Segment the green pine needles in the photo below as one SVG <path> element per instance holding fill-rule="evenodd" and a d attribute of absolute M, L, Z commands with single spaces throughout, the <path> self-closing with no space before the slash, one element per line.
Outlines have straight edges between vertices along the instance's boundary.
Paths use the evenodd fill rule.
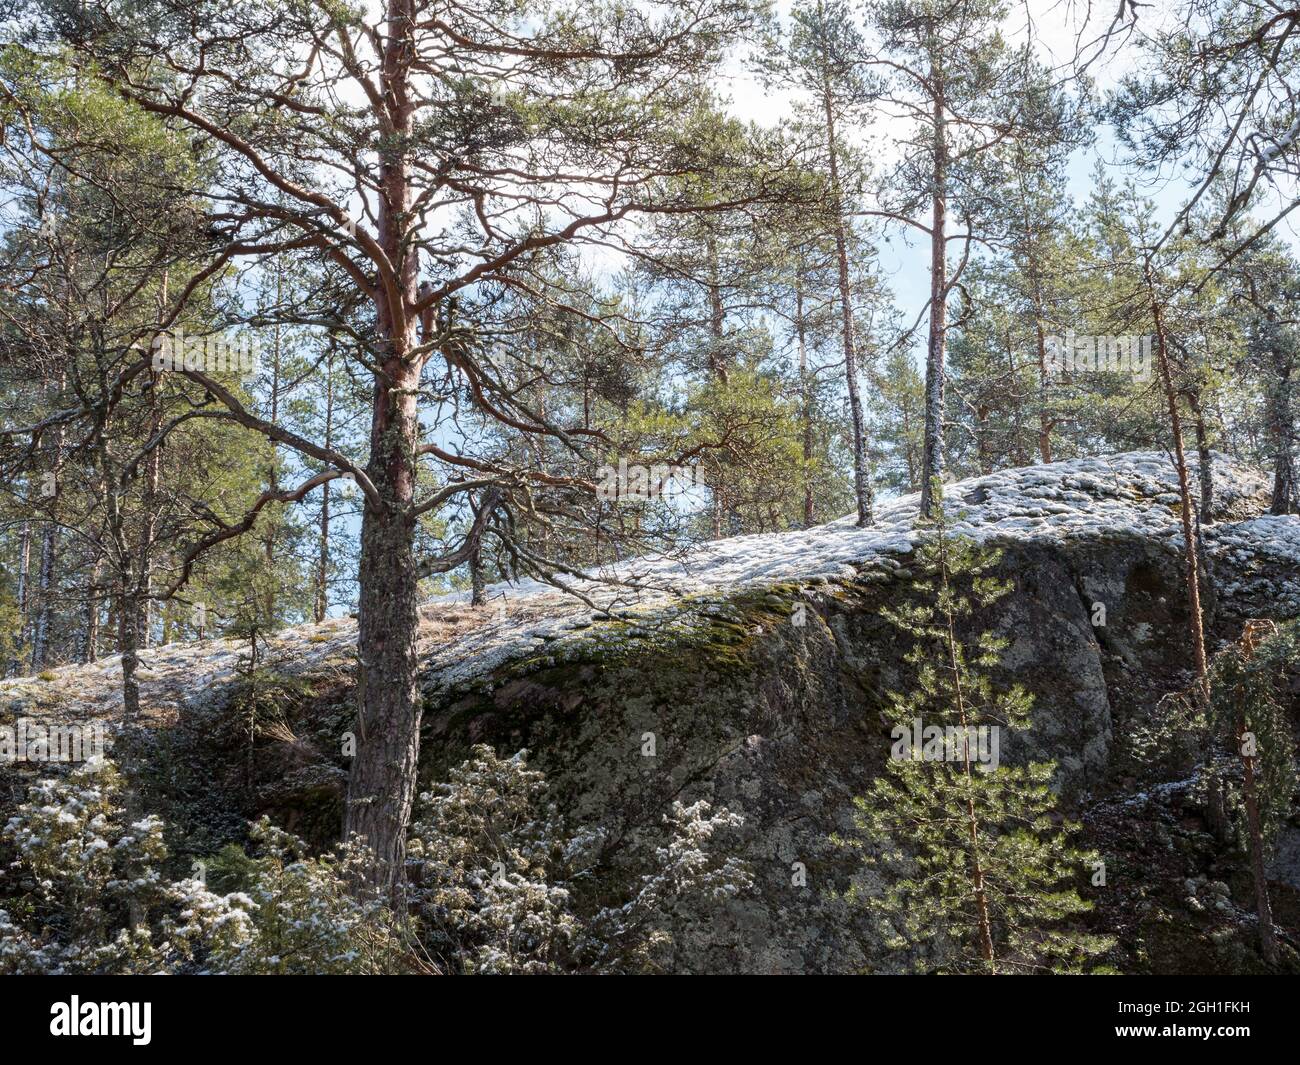
<path fill-rule="evenodd" d="M 887 710 L 894 745 L 885 771 L 856 803 L 856 835 L 842 844 L 858 849 L 884 885 L 878 894 L 854 887 L 847 897 L 877 915 L 888 946 L 906 955 L 906 964 L 922 972 L 972 974 L 1084 971 L 1111 941 L 1076 929 L 1072 921 L 1092 908 L 1075 887 L 1090 872 L 1094 884 L 1104 884 L 1104 867 L 1095 856 L 1071 845 L 1077 828 L 1057 815 L 1057 798 L 1050 786 L 1055 763 L 1001 766 L 1001 755 L 1028 726 L 1032 700 L 1022 688 L 997 686 L 991 677 L 1007 641 L 986 630 L 970 636 L 969 619 L 1004 596 L 1011 586 L 991 575 L 1000 555 L 952 532 L 952 517 L 941 504 L 921 529 L 909 599 L 885 614 L 912 646 L 905 660 L 915 669 L 909 690 L 890 694 Z"/>
<path fill-rule="evenodd" d="M 1238 812 L 1255 886 L 1261 952 L 1267 963 L 1277 964 L 1280 954 L 1267 885 L 1266 863 L 1279 831 L 1290 817 L 1296 780 L 1293 758 L 1294 745 L 1288 713 L 1278 694 L 1300 660 L 1300 630 L 1293 624 L 1280 627 L 1265 618 L 1248 622 L 1239 644 L 1226 648 L 1216 656 L 1209 676 L 1210 690 L 1206 718 L 1212 753 L 1205 767 L 1212 793 L 1227 798 L 1229 808 Z"/>
<path fill-rule="evenodd" d="M 1210 740 L 1230 757 L 1211 762 L 1210 770 L 1227 778 L 1223 782 L 1231 793 L 1241 787 L 1245 769 L 1250 772 L 1258 798 L 1260 832 L 1263 843 L 1270 848 L 1291 814 L 1297 774 L 1291 752 L 1294 746 L 1288 713 L 1281 696 L 1285 683 L 1300 663 L 1300 627 L 1293 623 L 1279 626 L 1267 621 L 1255 621 L 1247 624 L 1247 631 L 1240 644 L 1227 647 L 1215 657 L 1210 673 L 1211 691 L 1207 719 Z"/>

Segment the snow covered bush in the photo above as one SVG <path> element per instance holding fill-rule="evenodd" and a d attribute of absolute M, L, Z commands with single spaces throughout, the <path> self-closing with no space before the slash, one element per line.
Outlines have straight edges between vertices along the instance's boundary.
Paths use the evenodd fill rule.
<path fill-rule="evenodd" d="M 739 827 L 743 819 L 726 811 L 713 812 L 708 803 L 676 804 L 664 819 L 670 840 L 648 857 L 652 872 L 640 876 L 627 900 L 585 913 L 576 905 L 577 885 L 590 876 L 608 840 L 600 829 L 570 834 L 553 804 L 547 802 L 545 775 L 528 767 L 526 750 L 503 760 L 487 745 L 478 745 L 446 781 L 423 795 L 408 847 L 412 904 L 425 945 L 443 971 L 471 973 L 536 973 L 566 971 L 652 971 L 664 966 L 671 943 L 663 916 L 682 907 L 708 905 L 749 889 L 750 875 L 740 859 L 714 855 L 714 836 L 719 830 Z"/>
<path fill-rule="evenodd" d="M 360 888 L 367 862 L 359 845 L 342 845 L 320 857 L 308 857 L 304 842 L 263 818 L 252 827 L 252 837 L 260 855 L 249 859 L 238 848 L 228 849 L 217 862 L 235 874 L 246 888 L 236 896 L 247 901 L 252 934 L 242 939 L 229 938 L 212 943 L 208 958 L 209 971 L 231 974 L 285 974 L 364 975 L 406 971 L 414 966 L 405 948 L 401 923 L 384 903 Z"/>
<path fill-rule="evenodd" d="M 244 891 L 216 895 L 197 879 L 168 880 L 161 870 L 167 856 L 161 819 L 149 815 L 128 823 L 122 778 L 113 765 L 102 761 L 79 768 L 66 777 L 39 781 L 4 827 L 4 842 L 15 854 L 5 873 L 16 889 L 0 902 L 0 973 L 368 973 L 402 968 L 402 953 L 395 923 L 386 907 L 356 899 L 348 890 L 358 857 L 350 847 L 319 858 L 306 857 L 302 842 L 262 821 L 252 828 L 262 855 L 239 862 Z"/>
<path fill-rule="evenodd" d="M 193 962 L 197 941 L 208 945 L 234 942 L 249 934 L 247 916 L 238 900 L 215 897 L 196 881 L 168 882 L 158 869 L 166 857 L 162 821 L 151 815 L 128 820 L 122 778 L 111 763 L 91 761 L 62 778 L 39 780 L 4 827 L 4 841 L 13 856 L 4 872 L 17 890 L 0 904 L 0 973 L 57 974 L 178 972 Z"/>
<path fill-rule="evenodd" d="M 420 796 L 423 807 L 412 826 L 408 850 L 413 904 L 423 923 L 427 947 L 444 971 L 479 973 L 537 973 L 559 968 L 571 951 L 578 932 L 566 885 L 553 879 L 552 870 L 564 868 L 563 828 L 553 807 L 544 804 L 545 775 L 526 767 L 526 752 L 500 760 L 489 746 L 475 746 L 470 759 L 451 772 L 449 781 Z"/>
<path fill-rule="evenodd" d="M 698 801 L 690 806 L 677 801 L 663 820 L 670 830 L 668 846 L 656 848 L 652 871 L 643 875 L 631 897 L 620 906 L 603 908 L 591 919 L 585 945 L 593 953 L 592 966 L 600 971 L 657 971 L 667 968 L 672 941 L 666 930 L 665 914 L 684 909 L 698 910 L 741 894 L 753 887 L 749 868 L 742 858 L 718 855 L 713 837 L 721 830 L 741 828 L 744 818 L 724 808 L 715 812 L 707 801 Z"/>
<path fill-rule="evenodd" d="M 620 839 L 619 851 L 633 877 L 623 899 L 579 902 L 595 882 L 594 868 L 608 859 L 608 835 L 602 828 L 570 833 L 548 798 L 544 775 L 528 766 L 525 751 L 505 760 L 483 745 L 424 797 L 409 845 L 411 918 L 398 915 L 365 888 L 366 858 L 357 844 L 312 857 L 303 841 L 263 819 L 251 827 L 252 855 L 233 845 L 204 861 L 209 876 L 225 893 L 214 892 L 200 879 L 169 880 L 161 819 L 126 814 L 134 803 L 116 767 L 101 761 L 35 784 L 3 829 L 0 876 L 0 973 L 378 974 L 391 972 L 506 973 L 655 971 L 667 967 L 673 943 L 665 930 L 671 917 L 707 907 L 750 888 L 750 876 L 740 859 L 716 855 L 717 833 L 741 826 L 740 817 L 705 803 L 675 804 L 663 820 L 667 840 L 657 846 Z"/>

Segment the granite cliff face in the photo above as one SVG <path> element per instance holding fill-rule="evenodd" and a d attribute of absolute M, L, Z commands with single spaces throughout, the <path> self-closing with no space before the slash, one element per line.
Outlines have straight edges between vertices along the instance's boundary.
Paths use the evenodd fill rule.
<path fill-rule="evenodd" d="M 886 693 L 908 684 L 904 645 L 879 613 L 909 582 L 911 499 L 887 508 L 878 531 L 833 526 L 807 538 L 802 552 L 785 564 L 784 547 L 757 537 L 717 548 L 737 574 L 729 588 L 712 582 L 699 594 L 555 637 L 471 680 L 461 664 L 430 672 L 426 743 L 432 773 L 458 758 L 470 741 L 532 750 L 578 819 L 606 823 L 615 839 L 653 832 L 672 798 L 706 798 L 745 816 L 742 846 L 756 873 L 757 889 L 705 925 L 678 929 L 679 968 L 700 971 L 785 972 L 879 970 L 896 966 L 860 914 L 838 898 L 860 872 L 830 837 L 851 828 L 851 804 L 886 760 L 891 742 L 879 708 Z M 1015 590 L 973 626 L 996 630 L 1010 641 L 998 679 L 1026 686 L 1035 698 L 1032 732 L 1001 752 L 1006 760 L 1055 759 L 1071 810 L 1089 822 L 1089 840 L 1108 860 L 1108 886 L 1096 894 L 1098 926 L 1162 924 L 1189 896 L 1184 881 L 1233 879 L 1240 864 L 1217 851 L 1182 801 L 1189 765 L 1136 763 L 1124 742 L 1164 693 L 1187 686 L 1186 610 L 1172 471 L 1156 456 L 1124 456 L 1105 463 L 1058 464 L 954 485 L 948 498 L 965 509 L 964 531 L 1003 548 L 1001 571 Z M 1205 531 L 1215 593 L 1212 630 L 1217 640 L 1232 639 L 1248 616 L 1294 617 L 1300 588 L 1299 521 L 1257 517 L 1265 502 L 1261 480 L 1225 467 L 1215 523 Z M 1122 967 L 1241 967 L 1238 940 L 1206 928 L 1205 941 L 1180 952 L 1126 936 Z M 1210 914 L 1226 930 L 1251 898 L 1241 877 L 1235 902 Z M 1170 909 L 1148 850 L 1172 866 Z M 609 875 L 620 875 L 615 851 Z"/>
<path fill-rule="evenodd" d="M 756 889 L 703 919 L 675 916 L 676 969 L 705 972 L 832 972 L 895 969 L 903 960 L 884 950 L 868 921 L 839 897 L 863 873 L 830 837 L 851 827 L 851 806 L 889 756 L 890 736 L 880 711 L 887 693 L 909 683 L 903 642 L 879 614 L 912 580 L 914 496 L 886 505 L 874 530 L 841 522 L 805 532 L 724 540 L 676 560 L 638 560 L 582 588 L 592 606 L 543 586 L 499 587 L 487 609 L 446 597 L 427 606 L 423 774 L 436 779 L 478 742 L 508 753 L 527 747 L 571 824 L 602 827 L 607 842 L 590 890 L 593 904 L 639 872 L 628 858 L 657 841 L 672 800 L 708 799 L 745 817 L 736 844 L 753 869 Z M 996 630 L 1010 641 L 998 680 L 1019 683 L 1034 695 L 1033 729 L 1002 747 L 1003 761 L 1053 758 L 1068 808 L 1107 862 L 1107 887 L 1094 889 L 1094 923 L 1120 940 L 1113 961 L 1124 971 L 1248 971 L 1260 967 L 1251 945 L 1249 880 L 1243 860 L 1208 834 L 1189 783 L 1196 752 L 1136 756 L 1133 740 L 1165 693 L 1187 686 L 1186 614 L 1174 473 L 1164 455 L 1132 454 L 1010 471 L 950 486 L 959 531 L 1002 548 L 1001 571 L 1015 589 L 972 627 Z M 174 847 L 198 853 L 232 835 L 240 818 L 266 811 L 324 843 L 336 828 L 345 762 L 332 754 L 349 725 L 350 622 L 291 633 L 275 642 L 277 727 L 247 755 L 235 645 L 208 644 L 157 651 L 144 695 L 157 728 L 142 742 L 169 768 L 146 786 L 184 827 Z M 1204 529 L 1213 641 L 1232 640 L 1248 617 L 1300 617 L 1300 517 L 1268 518 L 1266 481 L 1219 458 L 1212 523 Z M 112 662 L 0 686 L 0 714 L 42 705 L 64 713 L 113 713 Z M 1274 865 L 1277 920 L 1300 932 L 1300 832 L 1290 832 Z"/>

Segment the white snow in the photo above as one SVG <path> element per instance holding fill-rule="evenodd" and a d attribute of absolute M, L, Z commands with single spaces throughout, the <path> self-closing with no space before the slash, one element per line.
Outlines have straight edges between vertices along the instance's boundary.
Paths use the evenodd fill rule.
<path fill-rule="evenodd" d="M 1178 485 L 1175 470 L 1163 452 L 1136 452 L 1105 458 L 1087 458 L 1004 471 L 947 486 L 945 507 L 956 519 L 952 530 L 980 541 L 992 539 L 1055 540 L 1104 535 L 1175 533 L 1181 542 Z M 656 593 L 697 594 L 714 589 L 796 580 L 850 577 L 863 565 L 889 564 L 912 549 L 920 495 L 914 493 L 881 506 L 874 526 L 859 530 L 850 516 L 807 530 L 736 537 L 700 545 L 683 557 L 642 558 L 608 567 L 592 575 L 597 580 L 576 586 L 603 604 L 629 597 L 607 581 L 635 582 L 644 588 L 641 600 Z M 1264 478 L 1218 454 L 1217 506 L 1260 499 L 1269 488 Z M 557 593 L 553 586 L 532 580 L 490 586 L 488 595 L 503 594 L 510 600 Z M 1258 519 L 1263 525 L 1244 531 L 1246 541 L 1258 534 L 1300 536 L 1293 518 Z M 463 594 L 436 599 L 431 603 L 463 601 Z"/>
<path fill-rule="evenodd" d="M 849 517 L 808 530 L 737 537 L 698 545 L 675 557 L 643 557 L 591 572 L 587 581 L 565 580 L 603 610 L 648 628 L 673 615 L 672 604 L 685 595 L 722 598 L 734 590 L 790 582 L 812 585 L 904 568 L 914 542 L 919 496 L 914 494 L 880 505 L 875 526 L 859 530 Z M 1164 452 L 1137 452 L 1001 471 L 947 485 L 945 498 L 955 531 L 983 541 L 1000 539 L 1044 543 L 1129 536 L 1155 538 L 1177 551 L 1182 543 L 1177 473 Z M 548 584 L 528 580 L 491 585 L 488 606 L 472 612 L 472 621 L 423 647 L 427 685 L 440 687 L 486 673 L 499 664 L 593 624 L 592 607 Z M 1263 475 L 1215 454 L 1215 522 L 1204 530 L 1211 554 L 1235 553 L 1234 562 L 1249 561 L 1265 582 L 1279 563 L 1300 564 L 1300 518 L 1264 516 L 1270 485 Z M 245 647 L 233 641 L 211 640 L 146 650 L 142 689 L 147 702 L 174 708 L 234 679 L 234 669 Z M 276 634 L 270 644 L 281 668 L 350 655 L 355 643 L 355 620 L 337 619 Z M 119 663 L 116 658 L 55 671 L 72 696 L 97 703 L 105 713 L 120 705 Z M 470 616 L 464 593 L 433 598 L 421 608 L 429 620 Z M 44 683 L 27 678 L 0 682 L 0 708 L 14 695 L 39 693 Z M 1233 585 L 1224 592 L 1251 590 Z"/>
<path fill-rule="evenodd" d="M 1259 153 L 1265 163 L 1270 163 L 1280 156 L 1292 146 L 1300 135 L 1300 119 L 1297 119 L 1284 133 L 1271 144 L 1264 147 Z"/>
<path fill-rule="evenodd" d="M 680 596 L 722 594 L 741 588 L 795 582 L 810 585 L 904 567 L 916 539 L 919 492 L 879 506 L 875 525 L 859 529 L 851 516 L 808 530 L 736 537 L 699 545 L 681 557 L 644 557 L 593 572 L 591 581 L 569 583 L 613 615 L 649 621 Z M 945 503 L 954 531 L 980 541 L 1003 540 L 1050 542 L 1107 537 L 1157 537 L 1174 550 L 1181 549 L 1182 535 L 1177 472 L 1169 456 L 1162 452 L 1136 452 L 1007 470 L 947 485 Z M 432 649 L 428 674 L 431 687 L 453 684 L 536 649 L 593 619 L 590 609 L 546 583 L 529 580 L 491 585 L 486 591 L 499 612 L 492 626 L 475 632 L 472 652 L 463 644 Z M 1294 562 L 1300 562 L 1300 519 L 1290 516 L 1208 526 L 1205 539 L 1212 552 L 1218 542 L 1246 551 L 1258 550 L 1262 542 Z M 1267 504 L 1270 485 L 1264 476 L 1215 452 L 1215 511 L 1224 515 L 1258 514 Z M 435 617 L 439 606 L 463 603 L 465 594 L 434 598 L 424 610 Z M 1192 491 L 1200 491 L 1193 471 Z"/>

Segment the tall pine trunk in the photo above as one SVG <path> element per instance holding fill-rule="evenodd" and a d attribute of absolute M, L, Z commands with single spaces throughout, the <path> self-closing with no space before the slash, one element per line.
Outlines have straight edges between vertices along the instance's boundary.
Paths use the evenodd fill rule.
<path fill-rule="evenodd" d="M 415 416 L 413 394 L 392 395 L 413 381 L 389 360 L 386 366 L 396 385 L 392 392 L 381 382 L 376 387 L 376 419 L 368 475 L 383 497 L 380 505 L 366 501 L 361 530 L 360 599 L 358 634 L 358 708 L 355 755 L 348 785 L 345 831 L 348 838 L 363 838 L 374 854 L 371 884 L 400 905 L 404 879 L 405 835 L 415 791 L 422 706 L 417 682 L 418 578 L 414 549 L 416 525 L 411 505 L 414 474 Z"/>
<path fill-rule="evenodd" d="M 278 515 L 273 512 L 266 521 L 266 530 L 263 545 L 266 568 L 267 582 L 261 607 L 266 626 L 273 626 L 276 615 L 277 604 L 276 573 L 276 544 L 278 529 Z M 277 320 L 273 333 L 271 377 L 269 389 L 270 406 L 267 419 L 271 425 L 279 425 L 279 394 L 281 386 L 282 346 L 282 328 Z M 277 447 L 272 439 L 268 444 L 267 491 L 274 493 L 280 491 Z M 276 288 L 276 307 L 280 306 L 283 299 L 283 269 L 277 259 Z"/>
<path fill-rule="evenodd" d="M 709 355 L 709 367 L 711 376 L 724 385 L 728 382 L 730 360 L 725 341 L 726 310 L 722 294 L 719 274 L 720 270 L 716 239 L 710 231 L 705 239 L 708 279 L 706 286 L 708 295 L 710 320 L 709 325 L 711 341 Z"/>
<path fill-rule="evenodd" d="M 1049 407 L 1049 373 L 1047 361 L 1046 338 L 1041 318 L 1036 315 L 1035 328 L 1038 364 L 1039 368 L 1039 415 L 1038 440 L 1040 461 L 1045 464 L 1052 463 L 1051 434 L 1053 423 Z"/>
<path fill-rule="evenodd" d="M 921 477 L 921 514 L 930 517 L 934 503 L 933 484 L 943 478 L 943 414 L 944 410 L 947 277 L 946 242 L 947 184 L 947 152 L 944 101 L 938 58 L 932 60 L 930 71 L 932 98 L 933 145 L 932 150 L 930 309 L 925 388 L 924 438 Z"/>
<path fill-rule="evenodd" d="M 49 657 L 55 579 L 56 561 L 58 550 L 58 526 L 49 521 L 42 531 L 40 559 L 38 568 L 36 597 L 37 609 L 32 629 L 31 650 L 31 668 L 34 673 L 44 669 Z"/>
<path fill-rule="evenodd" d="M 17 605 L 20 626 L 19 635 L 19 643 L 10 666 L 10 672 L 14 675 L 21 675 L 29 659 L 27 645 L 30 629 L 30 581 L 29 574 L 31 543 L 31 523 L 25 520 L 21 526 L 17 567 Z"/>
<path fill-rule="evenodd" d="M 328 581 L 330 553 L 331 484 L 328 480 L 322 487 L 322 497 L 319 518 L 317 556 L 314 595 L 314 619 L 318 625 L 325 620 L 329 606 Z M 334 377 L 333 361 L 335 338 L 331 332 L 326 360 L 324 446 L 328 449 L 333 449 Z"/>
<path fill-rule="evenodd" d="M 867 527 L 873 523 L 873 500 L 867 460 L 866 432 L 858 379 L 858 370 L 854 331 L 854 318 L 843 197 L 837 158 L 838 148 L 832 95 L 828 76 L 823 74 L 823 97 L 829 170 L 833 202 L 841 318 L 842 341 L 853 438 L 854 482 L 858 527 Z"/>
<path fill-rule="evenodd" d="M 146 460 L 144 496 L 138 544 L 138 565 L 142 594 L 139 603 L 140 616 L 137 620 L 137 641 L 140 646 L 149 647 L 151 639 L 154 606 L 152 598 L 153 548 L 157 532 L 157 517 L 161 470 L 161 448 L 153 447 Z M 163 420 L 159 394 L 160 375 L 151 369 L 147 376 L 149 402 L 148 439 L 152 439 L 161 429 Z M 160 320 L 168 301 L 168 274 L 164 270 L 159 301 L 159 314 Z"/>
<path fill-rule="evenodd" d="M 322 488 L 322 497 L 319 517 L 317 561 L 315 579 L 313 616 L 316 623 L 320 624 L 326 619 L 328 608 L 328 577 L 330 554 L 330 544 L 331 498 L 330 485 L 328 481 Z"/>
<path fill-rule="evenodd" d="M 137 635 L 139 646 L 146 648 L 150 646 L 154 615 L 152 595 L 153 585 L 153 547 L 157 532 L 157 509 L 161 470 L 159 448 L 154 447 L 146 460 L 143 503 L 137 549 L 137 564 L 141 589 L 138 605 Z M 149 426 L 150 438 L 161 429 L 162 421 L 161 412 L 155 403 L 151 412 Z M 151 395 L 156 397 L 156 387 L 151 390 Z M 155 381 L 158 376 L 150 372 Z"/>
<path fill-rule="evenodd" d="M 1150 299 L 1150 308 L 1156 332 L 1156 356 L 1168 412 L 1180 493 L 1180 514 L 1184 537 L 1184 554 L 1189 616 L 1189 631 L 1199 691 L 1202 699 L 1208 699 L 1208 673 L 1199 578 L 1196 519 L 1185 453 L 1182 423 L 1178 405 L 1178 394 L 1173 377 L 1167 346 L 1167 336 L 1161 302 L 1156 292 L 1150 261 L 1145 264 L 1145 277 Z"/>
<path fill-rule="evenodd" d="M 418 572 L 415 554 L 416 519 L 414 511 L 418 425 L 417 400 L 421 363 L 416 354 L 415 322 L 411 311 L 418 299 L 418 263 L 406 240 L 412 194 L 406 150 L 395 148 L 385 152 L 379 175 L 378 238 L 397 276 L 379 285 L 375 298 L 377 331 L 385 346 L 375 382 L 367 474 L 379 498 L 366 498 L 362 521 L 359 582 L 357 743 L 346 796 L 345 833 L 349 839 L 363 839 L 373 855 L 369 871 L 370 884 L 400 908 L 404 903 L 406 832 L 415 795 L 422 707 L 418 683 Z M 415 15 L 413 0 L 389 0 L 382 82 L 397 144 L 404 144 L 411 134 L 413 109 L 408 80 Z"/>
<path fill-rule="evenodd" d="M 804 312 L 803 276 L 801 271 L 795 278 L 795 296 L 796 300 L 795 323 L 797 334 L 801 396 L 802 450 L 804 465 L 803 510 L 803 528 L 812 528 L 815 522 L 815 502 L 810 476 L 814 447 L 813 406 L 812 384 L 808 366 L 808 361 Z"/>
<path fill-rule="evenodd" d="M 82 663 L 94 663 L 98 657 L 100 600 L 98 590 L 102 572 L 102 559 L 96 556 L 91 570 L 85 607 L 82 649 Z"/>
<path fill-rule="evenodd" d="M 123 696 L 123 721 L 128 724 L 135 724 L 141 715 L 140 692 L 138 676 L 139 658 L 139 645 L 138 628 L 140 615 L 138 602 L 129 595 L 123 595 L 119 602 L 117 614 L 118 624 L 118 640 Z"/>
<path fill-rule="evenodd" d="M 1045 464 L 1052 463 L 1051 433 L 1054 425 L 1050 404 L 1050 377 L 1047 353 L 1042 271 L 1035 251 L 1034 222 L 1029 216 L 1029 193 L 1021 173 L 1019 186 L 1021 206 L 1020 221 L 1025 242 L 1025 259 L 1031 283 L 1031 294 L 1038 372 L 1038 448 L 1040 461 Z"/>
<path fill-rule="evenodd" d="M 35 600 L 36 608 L 31 637 L 31 668 L 34 673 L 44 668 L 49 658 L 55 588 L 57 581 L 57 564 L 60 528 L 55 519 L 59 500 L 59 479 L 62 474 L 64 431 L 61 425 L 51 434 L 48 452 L 50 456 L 49 487 L 53 492 L 47 496 L 50 509 L 49 518 L 42 531 Z M 50 387 L 51 399 L 56 401 L 64 386 L 64 377 L 61 372 L 57 381 Z"/>
<path fill-rule="evenodd" d="M 118 567 L 118 584 L 116 600 L 117 636 L 123 695 L 123 721 L 128 724 L 136 723 L 140 715 L 140 692 L 137 672 L 139 665 L 139 627 L 141 619 L 140 600 L 136 592 L 132 552 L 128 541 L 119 490 L 111 488 L 107 500 L 107 522 Z"/>
<path fill-rule="evenodd" d="M 1275 380 L 1268 392 L 1266 404 L 1266 430 L 1271 441 L 1274 459 L 1274 483 L 1271 514 L 1295 513 L 1299 504 L 1293 450 L 1292 379 L 1293 368 L 1290 357 L 1277 345 L 1273 354 Z"/>

